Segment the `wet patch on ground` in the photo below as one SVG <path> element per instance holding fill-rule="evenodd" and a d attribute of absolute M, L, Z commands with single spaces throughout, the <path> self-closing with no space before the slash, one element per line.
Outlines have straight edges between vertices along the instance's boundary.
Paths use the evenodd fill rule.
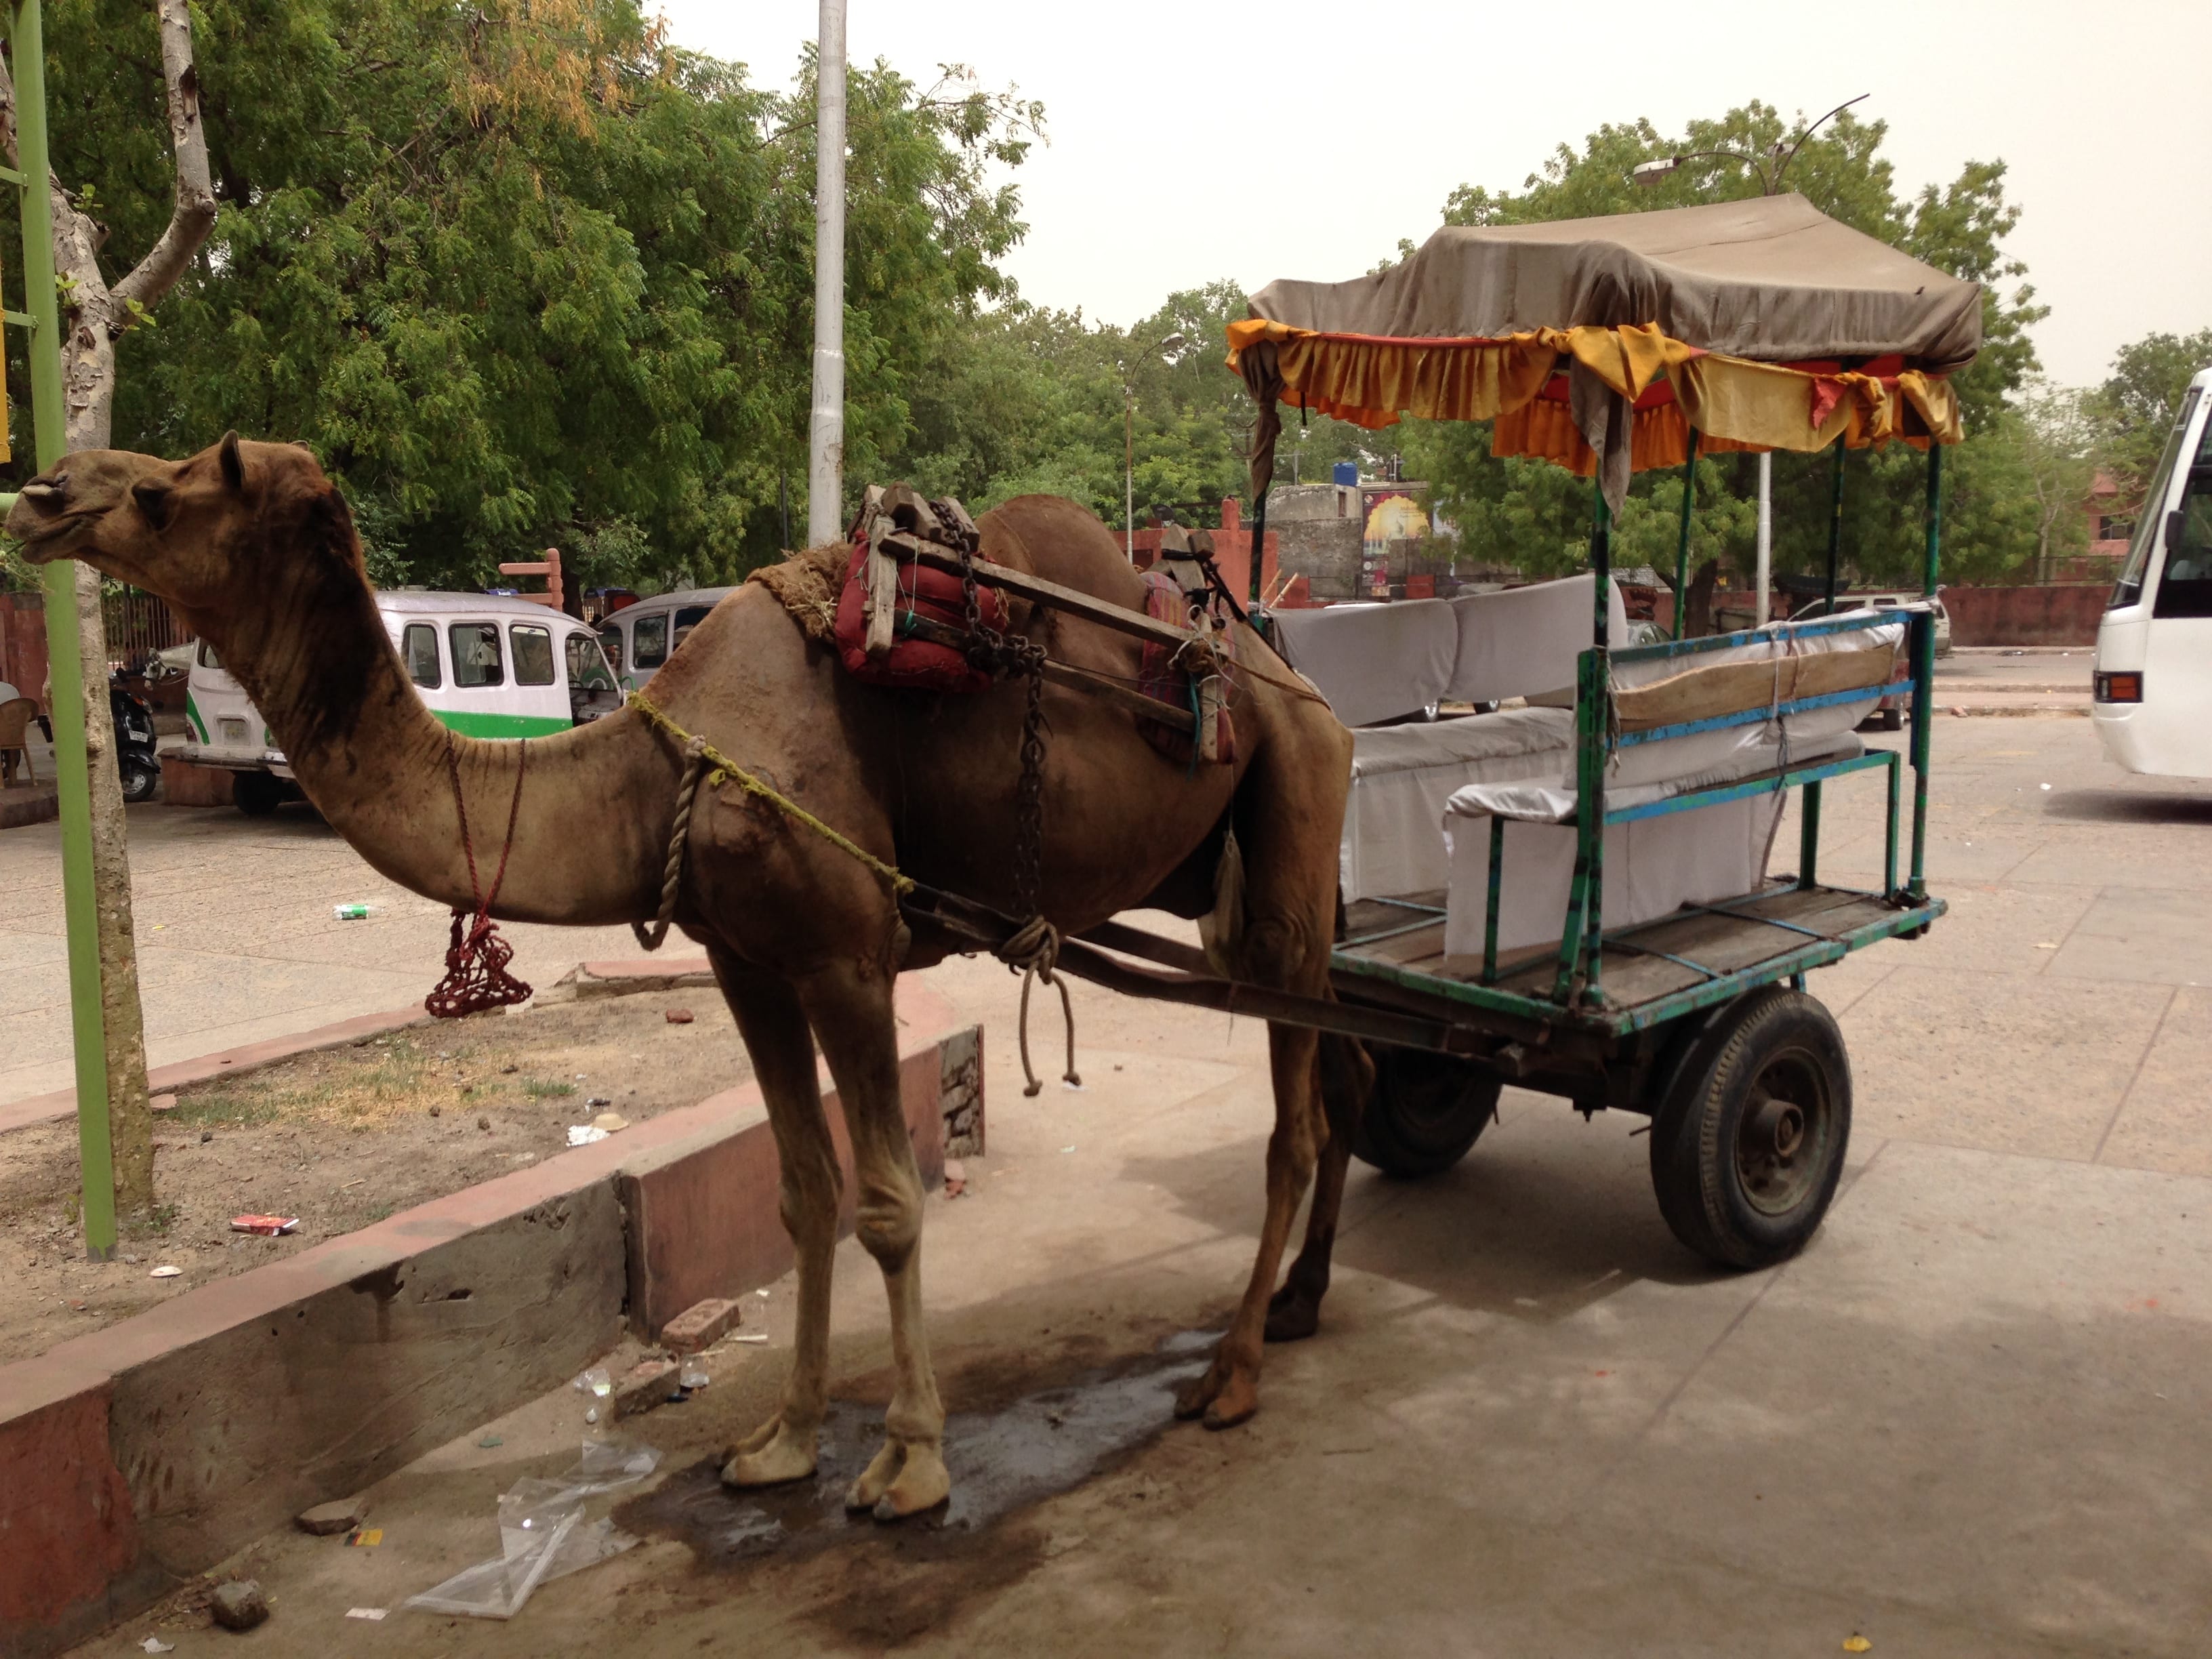
<path fill-rule="evenodd" d="M 1152 1352 L 1121 1364 L 1092 1369 L 990 1410 L 951 1413 L 946 1421 L 944 1448 L 954 1483 L 952 1496 L 940 1509 L 889 1528 L 844 1508 L 845 1493 L 883 1443 L 883 1407 L 842 1401 L 832 1401 L 822 1431 L 818 1468 L 811 1480 L 740 1492 L 720 1485 L 720 1455 L 696 1463 L 623 1508 L 617 1524 L 644 1535 L 672 1538 L 690 1546 L 702 1567 L 727 1567 L 770 1556 L 802 1557 L 830 1547 L 897 1538 L 901 1553 L 922 1559 L 955 1553 L 1009 1516 L 1084 1482 L 1153 1441 L 1171 1425 L 1175 1389 L 1202 1371 L 1221 1334 L 1205 1330 L 1170 1336 Z"/>

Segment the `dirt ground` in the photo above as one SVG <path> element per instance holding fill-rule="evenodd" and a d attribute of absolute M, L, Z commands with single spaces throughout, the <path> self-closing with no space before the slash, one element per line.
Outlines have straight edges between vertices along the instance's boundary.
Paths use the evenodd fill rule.
<path fill-rule="evenodd" d="M 566 1148 L 568 1129 L 608 1110 L 636 1122 L 742 1083 L 750 1069 L 726 1007 L 711 988 L 599 999 L 416 1027 L 178 1091 L 176 1106 L 155 1119 L 155 1224 L 125 1233 L 118 1261 L 85 1261 L 76 1218 L 76 1132 L 74 1118 L 0 1134 L 0 1352 L 20 1358 L 136 1313 L 207 1279 L 247 1270 Z M 231 1218 L 246 1212 L 300 1218 L 295 1233 L 269 1239 L 229 1231 Z M 670 1008 L 691 1011 L 692 1024 L 669 1024 Z M 163 1264 L 183 1270 L 175 1277 L 149 1276 Z"/>

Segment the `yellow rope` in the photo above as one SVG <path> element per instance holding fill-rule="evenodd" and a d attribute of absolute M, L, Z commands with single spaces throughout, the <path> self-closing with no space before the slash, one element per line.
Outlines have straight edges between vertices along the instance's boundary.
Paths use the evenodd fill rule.
<path fill-rule="evenodd" d="M 747 792 L 768 802 L 797 823 L 811 830 L 863 864 L 887 883 L 895 895 L 902 896 L 915 887 L 914 880 L 860 847 L 760 779 L 749 773 L 709 744 L 701 743 L 700 753 L 712 769 L 705 780 L 711 787 L 733 781 Z M 633 692 L 629 701 L 631 706 L 682 746 L 695 739 L 641 692 Z"/>

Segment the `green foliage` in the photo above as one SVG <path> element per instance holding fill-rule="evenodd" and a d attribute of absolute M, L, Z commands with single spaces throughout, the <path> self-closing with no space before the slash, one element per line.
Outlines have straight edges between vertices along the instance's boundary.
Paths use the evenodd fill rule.
<path fill-rule="evenodd" d="M 1226 324 L 1245 313 L 1245 295 L 1224 282 L 1172 295 L 1157 312 L 1125 330 L 1091 325 L 1079 314 L 1042 311 L 1016 301 L 972 314 L 947 332 L 931 366 L 915 378 L 905 443 L 886 455 L 884 475 L 906 477 L 932 494 L 953 493 L 975 511 L 1030 490 L 1063 494 L 1083 501 L 1118 529 L 1124 519 L 1125 472 L 1133 454 L 1133 497 L 1140 523 L 1154 507 L 1173 507 L 1185 521 L 1209 522 L 1221 497 L 1247 494 L 1240 443 L 1255 415 L 1240 385 L 1220 368 Z M 1180 334 L 1182 343 L 1163 351 L 1161 343 Z"/>
<path fill-rule="evenodd" d="M 588 567 L 731 576 L 774 552 L 779 477 L 790 477 L 802 520 L 811 327 L 814 156 L 811 74 L 788 95 L 752 86 L 744 68 L 669 48 L 634 0 L 501 0 L 472 7 L 425 6 L 412 0 L 210 0 L 194 11 L 196 54 L 220 216 L 211 240 L 152 329 L 134 326 L 119 343 L 116 443 L 174 455 L 213 441 L 224 429 L 309 443 L 355 501 L 379 579 L 479 586 L 497 560 L 552 544 L 577 549 Z M 1000 178 L 1038 131 L 1038 106 L 980 90 L 958 70 L 925 89 L 880 62 L 849 77 L 848 477 L 864 478 L 905 434 L 912 380 L 973 308 L 1005 290 L 996 264 L 1021 235 L 1017 195 Z M 120 270 L 159 234 L 172 195 L 154 10 L 141 0 L 54 0 L 49 15 L 57 172 L 70 185 L 96 183 Z"/>
<path fill-rule="evenodd" d="M 2122 348 L 2115 356 L 2111 375 L 2094 392 L 2091 410 L 2102 424 L 2100 459 L 2119 484 L 2124 501 L 2139 499 L 2164 447 L 2188 384 L 2196 374 L 2212 365 L 2212 327 L 2183 337 L 2157 331 Z"/>

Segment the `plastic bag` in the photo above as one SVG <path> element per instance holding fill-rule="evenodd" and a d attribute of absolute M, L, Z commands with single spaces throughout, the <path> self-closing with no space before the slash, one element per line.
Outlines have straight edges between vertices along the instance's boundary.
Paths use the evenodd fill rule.
<path fill-rule="evenodd" d="M 601 1562 L 635 1546 L 639 1540 L 603 1518 L 587 1524 L 583 1518 L 586 1499 L 635 1484 L 650 1474 L 660 1462 L 659 1451 L 620 1439 L 584 1443 L 579 1462 L 557 1480 L 522 1479 L 497 1502 L 502 1554 L 478 1564 L 409 1599 L 404 1606 L 422 1611 L 503 1620 L 517 1614 L 541 1584 Z"/>

